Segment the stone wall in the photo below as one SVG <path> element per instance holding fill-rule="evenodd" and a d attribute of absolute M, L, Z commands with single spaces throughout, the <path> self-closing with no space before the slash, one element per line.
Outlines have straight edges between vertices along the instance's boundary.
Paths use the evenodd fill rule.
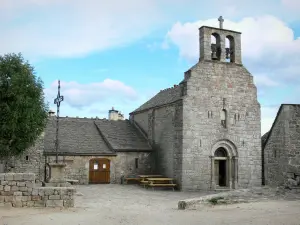
<path fill-rule="evenodd" d="M 149 141 L 151 142 L 153 147 L 155 151 L 153 154 L 153 159 L 155 163 L 155 173 L 164 175 L 165 176 L 175 178 L 180 188 L 181 178 L 181 170 L 182 128 L 182 103 L 180 100 L 179 102 L 167 105 L 163 107 L 154 108 L 144 112 L 140 113 L 134 114 L 134 121 L 140 126 L 147 131 Z M 145 123 L 147 117 L 149 122 Z M 149 127 L 144 127 L 147 125 Z"/>
<path fill-rule="evenodd" d="M 187 91 L 183 101 L 183 148 L 182 170 L 183 190 L 191 190 L 208 189 L 212 188 L 212 162 L 211 157 L 214 156 L 213 146 L 223 142 L 225 146 L 230 144 L 235 148 L 237 156 L 237 166 L 235 178 L 237 182 L 237 186 L 244 188 L 261 185 L 261 155 L 260 106 L 257 100 L 257 91 L 253 81 L 253 77 L 243 66 L 232 63 L 227 63 L 207 61 L 201 61 L 185 74 L 185 79 L 187 83 Z M 221 110 L 226 109 L 226 128 L 221 125 Z"/>
<path fill-rule="evenodd" d="M 36 187 L 35 182 L 35 174 L 29 173 L 0 173 L 0 180 L 1 183 L 0 188 L 0 206 L 17 207 L 74 207 L 74 197 L 75 189 L 71 187 Z"/>
<path fill-rule="evenodd" d="M 264 148 L 264 160 L 265 166 L 264 170 L 265 176 L 265 184 L 271 186 L 277 186 L 284 185 L 289 178 L 292 179 L 300 175 L 300 105 L 282 105 L 280 109 L 277 117 L 270 132 L 270 135 L 266 144 Z"/>
<path fill-rule="evenodd" d="M 44 181 L 45 157 L 43 156 L 44 144 L 44 134 L 42 134 L 37 140 L 34 146 L 30 147 L 30 148 L 20 155 L 16 157 L 12 157 L 8 162 L 8 166 L 12 166 L 13 167 L 9 168 L 10 172 L 21 173 L 33 173 L 36 175 L 36 179 L 42 181 Z"/>
<path fill-rule="evenodd" d="M 151 172 L 153 168 L 152 161 L 152 153 L 126 152 L 118 152 L 118 155 L 113 157 L 89 156 L 66 156 L 64 160 L 67 165 L 65 169 L 66 173 L 66 178 L 71 179 L 78 180 L 80 184 L 89 184 L 89 161 L 94 158 L 105 158 L 110 160 L 110 183 L 121 183 L 121 175 L 142 174 L 146 174 Z M 48 156 L 47 162 L 55 162 L 55 156 Z M 138 168 L 135 167 L 135 159 L 138 158 Z M 60 157 L 59 160 L 62 161 L 63 157 Z"/>

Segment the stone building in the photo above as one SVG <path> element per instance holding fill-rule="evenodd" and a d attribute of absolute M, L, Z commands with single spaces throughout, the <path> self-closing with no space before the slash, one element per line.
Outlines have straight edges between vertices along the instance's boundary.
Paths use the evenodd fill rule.
<path fill-rule="evenodd" d="M 262 171 L 261 129 L 260 105 L 257 99 L 257 90 L 253 82 L 253 77 L 242 64 L 241 49 L 241 33 L 235 31 L 204 26 L 199 29 L 200 53 L 200 61 L 185 73 L 183 81 L 173 87 L 163 90 L 130 114 L 130 119 L 135 126 L 142 130 L 155 150 L 156 169 L 167 176 L 174 177 L 182 190 L 189 190 L 248 187 L 261 185 Z M 216 43 L 211 43 L 211 36 L 215 37 Z M 226 49 L 226 38 L 229 44 Z"/>
<path fill-rule="evenodd" d="M 60 145 L 59 158 L 67 163 L 67 178 L 72 179 L 77 179 L 82 183 L 100 183 L 95 177 L 95 171 L 103 172 L 101 181 L 110 182 L 119 182 L 121 176 L 136 173 L 156 173 L 175 178 L 180 190 L 206 190 L 220 188 L 232 189 L 240 187 L 244 188 L 261 185 L 262 173 L 262 159 L 260 125 L 260 105 L 257 100 L 257 92 L 252 76 L 242 64 L 241 49 L 241 32 L 222 29 L 222 19 L 220 28 L 216 28 L 204 26 L 199 29 L 200 55 L 199 62 L 191 68 L 185 72 L 183 80 L 179 84 L 161 91 L 156 95 L 131 113 L 129 120 L 119 120 L 118 112 L 113 109 L 109 111 L 111 120 L 106 120 L 79 118 L 60 118 Z M 35 148 L 43 152 L 44 160 L 38 163 L 39 151 L 31 151 L 37 156 L 24 155 L 21 161 L 15 160 L 15 170 L 31 170 L 38 167 L 43 170 L 45 162 L 49 162 L 55 159 L 54 143 L 56 126 L 54 117 L 49 117 L 49 122 L 46 128 L 42 145 Z M 18 166 L 22 160 L 27 160 L 27 167 L 22 164 Z M 215 38 L 215 43 L 211 43 L 211 37 Z M 36 166 L 30 165 L 33 159 Z M 41 175 L 46 173 L 35 171 Z"/>
<path fill-rule="evenodd" d="M 300 105 L 292 104 L 282 104 L 279 109 L 276 117 L 270 131 L 265 134 L 262 138 L 262 144 L 264 167 L 264 184 L 271 186 L 279 186 L 284 185 L 288 182 L 294 180 L 295 186 L 300 185 Z"/>
<path fill-rule="evenodd" d="M 78 180 L 80 184 L 97 183 L 120 183 L 122 175 L 151 173 L 154 168 L 152 164 L 151 153 L 152 150 L 146 139 L 141 135 L 137 129 L 130 124 L 128 120 L 121 120 L 117 121 L 101 119 L 77 118 L 61 117 L 59 124 L 59 162 L 66 162 L 66 178 Z M 55 147 L 56 117 L 49 116 L 48 123 L 44 133 L 33 147 L 17 158 L 12 159 L 13 172 L 34 172 L 39 180 L 43 180 L 49 176 L 46 164 L 50 162 L 55 162 L 56 156 Z"/>

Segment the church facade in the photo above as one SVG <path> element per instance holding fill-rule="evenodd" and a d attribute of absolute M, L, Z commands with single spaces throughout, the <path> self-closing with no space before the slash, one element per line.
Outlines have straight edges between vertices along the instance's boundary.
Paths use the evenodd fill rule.
<path fill-rule="evenodd" d="M 146 174 L 155 173 L 174 178 L 180 190 L 212 190 L 221 188 L 228 189 L 244 188 L 261 185 L 262 179 L 262 163 L 260 115 L 260 105 L 257 99 L 257 91 L 253 81 L 253 77 L 242 64 L 241 39 L 241 33 L 225 29 L 204 26 L 199 29 L 200 57 L 198 63 L 185 72 L 183 80 L 179 84 L 161 91 L 156 95 L 131 113 L 129 120 L 110 120 L 79 118 L 60 118 L 60 143 L 59 160 L 66 162 L 67 166 L 66 170 L 68 179 L 77 179 L 83 184 L 97 182 L 94 177 L 95 170 L 109 173 L 104 180 L 111 183 L 120 183 L 121 177 L 136 174 Z M 12 162 L 15 171 L 36 172 L 43 180 L 47 175 L 47 163 L 55 160 L 54 142 L 55 138 L 55 122 L 54 117 L 49 119 L 44 135 L 31 150 Z M 119 118 L 119 116 L 111 116 L 110 118 Z M 210 40 L 213 36 L 215 43 Z"/>
<path fill-rule="evenodd" d="M 205 190 L 223 188 L 244 188 L 261 185 L 262 171 L 261 128 L 260 104 L 257 99 L 257 90 L 253 82 L 253 77 L 242 64 L 241 51 L 241 33 L 223 29 L 203 26 L 199 29 L 200 51 L 200 58 L 198 63 L 185 73 L 183 81 L 171 88 L 163 90 L 147 102 L 130 114 L 130 120 L 146 134 L 154 149 L 157 169 L 168 176 L 175 177 L 182 190 Z M 211 43 L 211 35 L 215 38 L 216 43 Z M 230 46 L 226 49 L 226 38 Z"/>

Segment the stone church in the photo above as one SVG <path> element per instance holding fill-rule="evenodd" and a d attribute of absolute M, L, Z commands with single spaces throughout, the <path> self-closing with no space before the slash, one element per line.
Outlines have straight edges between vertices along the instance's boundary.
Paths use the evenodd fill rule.
<path fill-rule="evenodd" d="M 129 120 L 115 120 L 111 118 L 123 118 L 119 115 L 110 116 L 110 120 L 103 119 L 73 118 L 64 117 L 60 119 L 60 138 L 59 159 L 67 164 L 66 170 L 68 179 L 78 179 L 82 184 L 93 183 L 120 183 L 121 177 L 136 174 L 148 174 L 153 173 L 175 178 L 180 190 L 208 190 L 221 188 L 230 189 L 260 186 L 262 181 L 262 161 L 260 115 L 260 105 L 257 99 L 257 90 L 253 82 L 253 77 L 242 64 L 241 39 L 241 32 L 223 29 L 221 20 L 219 28 L 203 26 L 199 29 L 199 47 L 200 58 L 196 65 L 185 72 L 184 78 L 179 84 L 161 91 L 130 114 Z M 43 180 L 47 175 L 47 162 L 53 161 L 55 157 L 54 145 L 56 125 L 54 117 L 49 117 L 49 121 L 44 133 L 40 140 L 22 156 L 12 162 L 15 171 L 27 171 L 34 172 Z M 101 171 L 102 175 L 95 178 L 93 171 Z M 115 113 L 115 109 L 109 112 Z"/>

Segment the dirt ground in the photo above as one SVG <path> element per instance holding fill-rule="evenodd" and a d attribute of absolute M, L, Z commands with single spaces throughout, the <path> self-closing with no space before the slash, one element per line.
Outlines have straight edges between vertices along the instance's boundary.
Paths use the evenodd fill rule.
<path fill-rule="evenodd" d="M 200 210 L 178 210 L 177 205 L 178 201 L 183 199 L 199 197 L 210 193 L 187 193 L 165 190 L 147 190 L 135 185 L 104 185 L 77 186 L 78 192 L 84 194 L 81 196 L 76 196 L 75 208 L 69 209 L 57 209 L 45 208 L 41 209 L 27 208 L 13 208 L 7 209 L 0 207 L 0 225 L 87 225 L 97 224 L 106 225 L 124 224 L 133 225 L 172 225 L 197 225 L 201 224 L 208 225 L 221 224 L 219 225 L 231 224 L 246 225 L 250 224 L 257 225 L 300 225 L 300 201 L 274 200 L 268 200 L 260 202 L 205 207 Z"/>

